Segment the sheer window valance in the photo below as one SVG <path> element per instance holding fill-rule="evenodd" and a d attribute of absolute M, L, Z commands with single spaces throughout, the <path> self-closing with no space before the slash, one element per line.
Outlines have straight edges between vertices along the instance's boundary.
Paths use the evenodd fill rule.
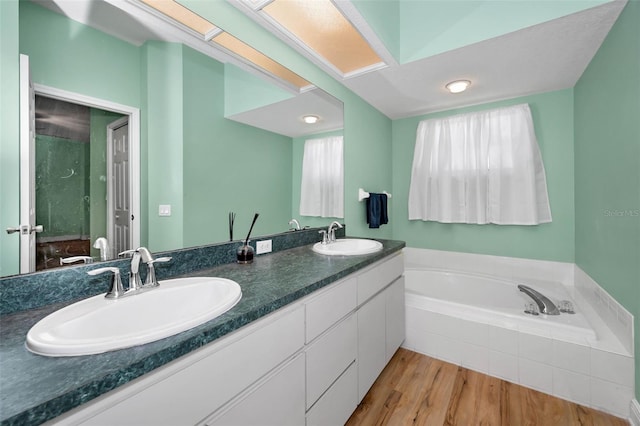
<path fill-rule="evenodd" d="M 422 121 L 418 124 L 409 196 L 409 219 L 453 223 L 534 225 L 552 221 L 547 191 L 545 172 L 535 134 L 529 106 L 523 104 L 510 107 Z"/>
<path fill-rule="evenodd" d="M 300 204 L 300 214 L 304 216 L 312 216 L 344 218 L 343 198 L 343 136 L 305 140 L 303 159 Z"/>

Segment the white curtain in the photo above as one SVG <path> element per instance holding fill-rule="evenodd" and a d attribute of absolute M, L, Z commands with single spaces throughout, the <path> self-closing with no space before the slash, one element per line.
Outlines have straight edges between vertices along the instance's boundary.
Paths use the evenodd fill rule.
<path fill-rule="evenodd" d="M 552 221 L 547 191 L 545 172 L 535 134 L 529 106 L 522 104 L 511 107 L 422 121 L 418 125 L 409 196 L 409 220 L 424 220 L 448 223 L 505 224 L 532 225 Z"/>
<path fill-rule="evenodd" d="M 303 159 L 300 205 L 300 214 L 304 216 L 312 216 L 344 218 L 343 196 L 344 192 L 343 185 L 343 136 L 305 140 Z"/>

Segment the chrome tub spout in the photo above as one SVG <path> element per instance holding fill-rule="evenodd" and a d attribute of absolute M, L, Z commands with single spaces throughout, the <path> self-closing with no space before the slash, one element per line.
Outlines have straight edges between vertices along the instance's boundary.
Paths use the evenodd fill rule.
<path fill-rule="evenodd" d="M 531 297 L 538 306 L 540 313 L 548 315 L 558 315 L 561 313 L 556 306 L 552 301 L 542 294 L 535 290 L 525 285 L 518 285 L 518 289 L 526 294 Z"/>

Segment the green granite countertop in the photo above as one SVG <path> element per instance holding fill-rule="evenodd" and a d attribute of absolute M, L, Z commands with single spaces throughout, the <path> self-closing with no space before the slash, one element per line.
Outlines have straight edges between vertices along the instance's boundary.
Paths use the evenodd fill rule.
<path fill-rule="evenodd" d="M 0 421 L 2 425 L 40 424 L 159 367 L 240 328 L 337 280 L 402 249 L 406 243 L 399 241 L 380 240 L 383 244 L 383 250 L 374 254 L 358 256 L 326 256 L 314 253 L 309 245 L 259 256 L 249 265 L 227 264 L 213 268 L 192 272 L 188 276 L 213 276 L 231 279 L 239 283 L 243 294 L 241 301 L 228 312 L 213 320 L 187 331 L 152 343 L 97 355 L 57 358 L 44 357 L 28 352 L 24 344 L 27 332 L 40 319 L 71 302 L 60 303 L 7 315 L 0 319 L 0 369 L 2 376 L 0 387 Z"/>

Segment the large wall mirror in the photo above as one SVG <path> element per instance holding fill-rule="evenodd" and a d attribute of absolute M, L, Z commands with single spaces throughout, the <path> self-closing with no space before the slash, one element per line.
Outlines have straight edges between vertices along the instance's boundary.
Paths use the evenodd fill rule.
<path fill-rule="evenodd" d="M 236 212 L 235 235 L 246 234 L 254 212 L 261 213 L 253 234 L 265 235 L 287 231 L 292 217 L 312 227 L 327 220 L 299 217 L 298 209 L 303 145 L 306 139 L 339 134 L 343 131 L 342 103 L 306 81 L 292 82 L 282 70 L 241 58 L 242 53 L 233 40 L 217 33 L 218 42 L 202 39 L 188 25 L 174 22 L 160 11 L 155 11 L 143 3 L 122 2 L 118 7 L 106 2 L 42 0 L 20 3 L 20 52 L 29 55 L 35 85 L 57 87 L 60 81 L 63 90 L 140 108 L 140 191 L 139 240 L 154 252 L 228 241 L 228 213 Z M 109 216 L 114 208 L 107 189 L 109 155 L 107 147 L 125 116 L 118 112 L 61 102 L 44 93 L 36 97 L 37 184 L 36 193 L 41 192 L 35 209 L 45 228 L 39 240 L 43 270 L 59 266 L 61 257 L 88 256 L 99 262 L 101 253 L 93 245 L 98 237 L 114 236 Z M 101 51 L 123 67 L 122 75 L 110 75 L 118 66 L 100 72 L 90 60 Z M 305 123 L 304 115 L 318 116 L 317 123 Z M 112 258 L 116 251 L 115 242 L 110 241 Z M 86 51 L 89 42 L 95 43 L 94 51 Z M 83 54 L 87 63 L 79 68 Z M 37 34 L 27 29 L 38 27 Z M 81 10 L 83 2 L 90 10 Z"/>

